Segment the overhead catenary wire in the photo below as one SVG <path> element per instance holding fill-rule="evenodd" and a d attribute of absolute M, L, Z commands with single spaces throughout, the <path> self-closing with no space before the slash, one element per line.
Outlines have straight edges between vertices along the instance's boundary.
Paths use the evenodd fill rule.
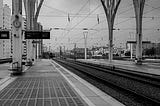
<path fill-rule="evenodd" d="M 42 5 L 50 9 L 55 10 L 61 13 L 66 14 L 68 13 L 62 10 L 60 10 L 56 8 L 51 7 L 45 4 Z"/>
<path fill-rule="evenodd" d="M 121 30 L 136 30 L 136 28 L 124 28 L 122 29 L 118 29 Z M 143 30 L 158 30 L 156 29 L 148 29 L 150 28 L 147 29 L 143 28 Z M 129 21 L 127 20 L 124 21 L 116 24 L 120 24 L 124 22 Z M 101 28 L 103 29 L 99 29 L 102 30 L 107 30 L 107 28 Z M 80 39 L 75 42 L 78 42 L 82 40 L 83 39 Z M 104 21 L 106 21 L 105 19 Z M 146 22 L 148 22 L 147 20 Z M 143 23 L 145 23 L 144 21 Z M 95 33 L 97 33 L 96 31 Z M 102 20 L 102 22 L 103 22 L 103 21 Z M 98 24 L 97 23 L 97 25 L 98 25 Z M 93 33 L 92 32 L 92 34 L 93 34 Z"/>
<path fill-rule="evenodd" d="M 131 19 L 126 19 L 128 20 L 125 20 L 121 22 L 114 24 L 117 25 L 123 23 L 130 20 Z M 131 30 L 131 29 L 127 28 L 129 29 L 125 28 L 127 29 L 118 29 L 121 30 Z M 152 11 L 149 11 L 143 14 L 146 14 Z M 142 29 L 145 30 L 152 30 L 150 29 Z M 149 21 L 144 21 L 146 22 L 142 22 L 145 23 Z M 137 29 L 133 29 L 132 30 L 136 30 Z M 126 12 L 125 10 L 124 12 Z M 145 16 L 144 18 L 146 18 Z M 106 21 L 105 19 L 104 21 Z M 131 8 L 130 7 L 130 9 L 131 9 Z M 157 9 L 157 8 L 156 7 L 156 9 Z M 127 9 L 127 11 L 128 11 L 128 10 Z M 103 21 L 102 20 L 102 22 L 103 22 Z M 98 25 L 98 24 L 97 23 L 97 25 Z M 96 26 L 96 25 L 95 24 L 95 26 Z M 107 30 L 107 29 L 106 28 L 106 30 Z"/>
<path fill-rule="evenodd" d="M 88 4 L 89 0 L 80 8 L 80 10 L 76 13 L 75 17 L 72 18 L 70 22 L 74 21 L 73 20 L 76 16 L 77 15 L 79 14 L 84 7 Z M 67 27 L 69 24 L 68 22 L 65 28 L 67 28 Z M 64 35 L 63 34 L 63 36 L 64 36 Z"/>
<path fill-rule="evenodd" d="M 89 13 L 86 17 L 81 20 L 75 25 L 70 29 L 71 30 L 67 32 L 67 34 L 65 34 L 65 36 L 69 34 L 70 31 L 72 30 L 82 22 L 91 14 L 97 9 L 101 6 L 99 5 Z"/>
<path fill-rule="evenodd" d="M 117 23 L 117 25 L 120 24 L 127 22 L 129 18 L 130 19 L 134 19 L 136 17 L 128 17 L 128 19 L 124 21 L 119 23 Z M 129 28 L 127 29 L 122 29 L 122 28 L 119 30 L 131 30 Z M 142 17 L 145 18 L 153 18 L 151 17 Z M 149 12 L 153 12 L 151 11 L 147 11 L 147 13 L 145 12 L 147 14 Z M 151 29 L 147 29 L 145 30 L 149 30 Z M 133 30 L 135 30 L 134 28 Z M 154 11 L 154 10 L 153 9 L 153 11 Z M 118 18 L 119 18 L 119 17 L 118 16 Z M 157 16 L 157 18 L 158 18 L 158 17 Z M 146 22 L 147 22 L 147 21 L 146 20 Z"/>

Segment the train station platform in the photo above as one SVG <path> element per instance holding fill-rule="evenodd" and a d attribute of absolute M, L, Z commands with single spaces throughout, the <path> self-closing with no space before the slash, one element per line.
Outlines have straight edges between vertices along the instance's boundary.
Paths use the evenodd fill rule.
<path fill-rule="evenodd" d="M 42 60 L 37 62 L 31 67 L 22 74 L 24 75 L 13 77 L 8 77 L 4 79 L 0 80 L 0 106 L 124 106 L 124 105 L 108 95 L 104 93 L 95 87 L 79 77 L 69 71 L 52 60 Z"/>
<path fill-rule="evenodd" d="M 103 65 L 108 66 L 114 66 L 122 69 L 126 69 L 128 70 L 141 72 L 146 73 L 158 75 L 160 75 L 160 61 L 153 62 L 151 61 L 147 61 L 142 64 L 143 65 L 138 65 L 134 63 L 136 62 L 130 61 L 114 60 L 111 61 L 113 62 L 110 62 L 106 59 L 85 59 L 87 60 L 83 59 L 78 59 L 77 61 L 85 62 L 89 62 L 90 63 Z"/>

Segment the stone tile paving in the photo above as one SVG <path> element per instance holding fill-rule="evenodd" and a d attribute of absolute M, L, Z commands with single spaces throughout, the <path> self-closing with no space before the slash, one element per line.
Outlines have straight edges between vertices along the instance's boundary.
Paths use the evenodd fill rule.
<path fill-rule="evenodd" d="M 84 106 L 86 105 L 84 102 L 70 86 L 65 80 L 53 66 L 47 61 L 43 61 L 39 62 L 34 66 L 27 71 L 23 76 L 19 76 L 14 82 L 10 83 L 7 87 L 0 91 L 0 106 Z"/>

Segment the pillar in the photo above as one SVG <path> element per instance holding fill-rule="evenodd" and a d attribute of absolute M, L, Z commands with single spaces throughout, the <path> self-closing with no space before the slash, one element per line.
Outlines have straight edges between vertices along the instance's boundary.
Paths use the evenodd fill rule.
<path fill-rule="evenodd" d="M 136 59 L 135 60 L 136 64 L 137 64 L 141 65 L 142 63 L 142 22 L 143 12 L 145 1 L 146 0 L 133 0 L 134 7 L 135 11 L 136 23 Z"/>
<path fill-rule="evenodd" d="M 13 54 L 12 58 L 13 58 L 12 64 L 13 68 L 12 66 L 12 71 L 15 73 L 21 73 L 22 71 L 22 0 L 12 0 L 12 30 L 13 46 Z"/>
<path fill-rule="evenodd" d="M 101 0 L 101 2 L 105 12 L 108 24 L 109 34 L 109 40 L 108 44 L 109 48 L 109 61 L 111 62 L 113 59 L 113 28 L 115 16 L 119 5 L 121 1 L 122 0 Z"/>

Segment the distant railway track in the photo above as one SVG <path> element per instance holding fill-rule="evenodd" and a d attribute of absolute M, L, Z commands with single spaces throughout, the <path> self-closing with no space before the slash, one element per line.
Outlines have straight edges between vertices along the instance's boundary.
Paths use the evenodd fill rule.
<path fill-rule="evenodd" d="M 0 59 L 0 64 L 10 62 L 12 62 L 12 58 L 8 58 L 4 59 Z"/>
<path fill-rule="evenodd" d="M 131 106 L 160 106 L 160 76 L 156 75 L 147 74 L 134 71 L 130 71 L 125 69 L 118 68 L 113 66 L 103 66 L 89 63 L 85 63 L 71 60 L 60 60 L 56 59 L 54 60 L 63 66 L 74 72 L 77 71 L 76 73 L 78 73 L 84 77 L 82 78 L 88 79 L 92 78 L 91 82 L 92 82 L 96 83 L 94 85 L 101 89 L 105 92 L 110 94 L 110 95 L 114 97 L 126 105 Z M 115 91 L 108 91 L 105 89 L 107 85 L 108 86 L 111 87 L 106 89 L 111 89 L 109 88 L 116 89 L 117 94 L 115 93 Z M 83 75 L 81 74 L 85 74 L 85 78 Z M 93 80 L 97 81 L 98 82 L 94 82 Z M 114 92 L 114 93 L 113 94 L 109 92 Z M 101 84 L 96 84 L 99 83 L 103 83 Z"/>

